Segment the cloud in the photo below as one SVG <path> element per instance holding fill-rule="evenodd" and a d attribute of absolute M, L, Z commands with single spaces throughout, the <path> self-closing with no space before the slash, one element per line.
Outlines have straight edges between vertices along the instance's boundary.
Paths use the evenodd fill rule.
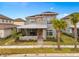
<path fill-rule="evenodd" d="M 53 10 L 55 8 L 51 7 L 50 10 Z"/>
<path fill-rule="evenodd" d="M 55 8 L 51 7 L 48 9 L 52 10 Z"/>
<path fill-rule="evenodd" d="M 69 14 L 66 13 L 58 15 L 57 19 L 58 18 L 62 18 L 68 15 Z"/>

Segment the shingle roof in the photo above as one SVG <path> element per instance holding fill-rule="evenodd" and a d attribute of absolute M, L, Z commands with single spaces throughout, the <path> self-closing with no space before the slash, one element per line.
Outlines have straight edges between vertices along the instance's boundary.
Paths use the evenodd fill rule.
<path fill-rule="evenodd" d="M 59 13 L 47 11 L 42 13 L 48 13 L 57 14 Z"/>
<path fill-rule="evenodd" d="M 78 14 L 79 16 L 79 12 L 75 12 L 73 13 L 68 15 L 62 18 L 63 19 L 70 19 L 70 16 L 75 13 L 76 14 Z"/>
<path fill-rule="evenodd" d="M 49 14 L 54 15 L 58 15 L 58 13 L 54 12 L 46 11 L 48 12 L 43 12 L 40 14 L 33 15 L 31 16 L 27 16 L 30 17 L 41 16 L 43 16 Z M 27 17 L 26 16 L 26 18 L 27 18 Z"/>
<path fill-rule="evenodd" d="M 20 18 L 18 18 L 13 21 L 15 22 L 24 22 L 26 21 Z"/>
<path fill-rule="evenodd" d="M 0 15 L 0 19 L 12 20 L 12 21 L 14 20 L 10 18 L 1 14 Z"/>
<path fill-rule="evenodd" d="M 70 19 L 68 18 L 70 17 L 66 16 L 61 19 Z"/>

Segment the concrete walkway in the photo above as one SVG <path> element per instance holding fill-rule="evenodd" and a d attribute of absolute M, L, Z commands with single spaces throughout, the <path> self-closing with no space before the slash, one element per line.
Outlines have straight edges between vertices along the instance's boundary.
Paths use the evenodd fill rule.
<path fill-rule="evenodd" d="M 41 47 L 46 48 L 57 48 L 57 45 L 30 45 L 26 46 L 0 46 L 0 48 L 43 48 Z M 74 45 L 61 45 L 61 48 L 74 48 Z M 77 45 L 77 48 L 79 48 L 79 45 Z"/>
<path fill-rule="evenodd" d="M 46 56 L 50 57 L 53 56 L 51 57 L 60 56 L 75 56 L 73 57 L 78 56 L 79 56 L 79 53 L 47 53 L 39 54 L 41 53 L 37 54 L 18 54 L 6 55 L 0 55 L 0 57 L 29 57 L 27 56 L 32 57 L 39 57 L 37 56 L 45 57 Z"/>

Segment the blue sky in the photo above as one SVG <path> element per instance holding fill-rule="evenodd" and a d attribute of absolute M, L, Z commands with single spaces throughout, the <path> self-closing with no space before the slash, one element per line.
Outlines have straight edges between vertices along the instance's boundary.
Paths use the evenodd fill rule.
<path fill-rule="evenodd" d="M 24 18 L 31 15 L 38 14 L 42 12 L 49 11 L 55 12 L 59 14 L 58 17 L 59 18 L 63 17 L 71 13 L 75 12 L 79 12 L 79 2 L 0 2 L 0 14 L 2 14 L 14 19 L 17 18 Z"/>

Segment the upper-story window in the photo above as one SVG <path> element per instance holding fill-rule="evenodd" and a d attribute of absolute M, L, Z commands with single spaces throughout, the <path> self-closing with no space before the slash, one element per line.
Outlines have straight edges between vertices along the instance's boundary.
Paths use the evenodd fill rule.
<path fill-rule="evenodd" d="M 47 18 L 46 16 L 47 22 L 47 24 L 51 24 L 51 20 L 55 19 L 55 17 L 53 16 L 48 16 Z"/>
<path fill-rule="evenodd" d="M 8 20 L 2 19 L 2 23 L 6 23 L 7 21 Z"/>
<path fill-rule="evenodd" d="M 8 22 L 6 21 L 8 20 L 4 20 L 4 23 Z"/>
<path fill-rule="evenodd" d="M 0 19 L 0 23 L 7 23 L 9 21 L 5 19 Z"/>
<path fill-rule="evenodd" d="M 35 23 L 35 19 L 30 19 L 31 24 L 32 23 Z"/>
<path fill-rule="evenodd" d="M 37 21 L 38 23 L 42 23 L 44 21 L 40 18 L 38 18 Z"/>
<path fill-rule="evenodd" d="M 11 23 L 11 20 L 8 21 Z"/>
<path fill-rule="evenodd" d="M 36 21 L 37 23 L 44 24 L 46 23 L 46 19 L 45 21 L 44 18 L 37 18 Z"/>
<path fill-rule="evenodd" d="M 7 24 L 9 20 L 6 20 L 6 22 Z"/>
<path fill-rule="evenodd" d="M 11 20 L 7 20 L 8 24 L 10 21 Z"/>
<path fill-rule="evenodd" d="M 2 23 L 4 23 L 4 20 L 2 20 Z"/>

